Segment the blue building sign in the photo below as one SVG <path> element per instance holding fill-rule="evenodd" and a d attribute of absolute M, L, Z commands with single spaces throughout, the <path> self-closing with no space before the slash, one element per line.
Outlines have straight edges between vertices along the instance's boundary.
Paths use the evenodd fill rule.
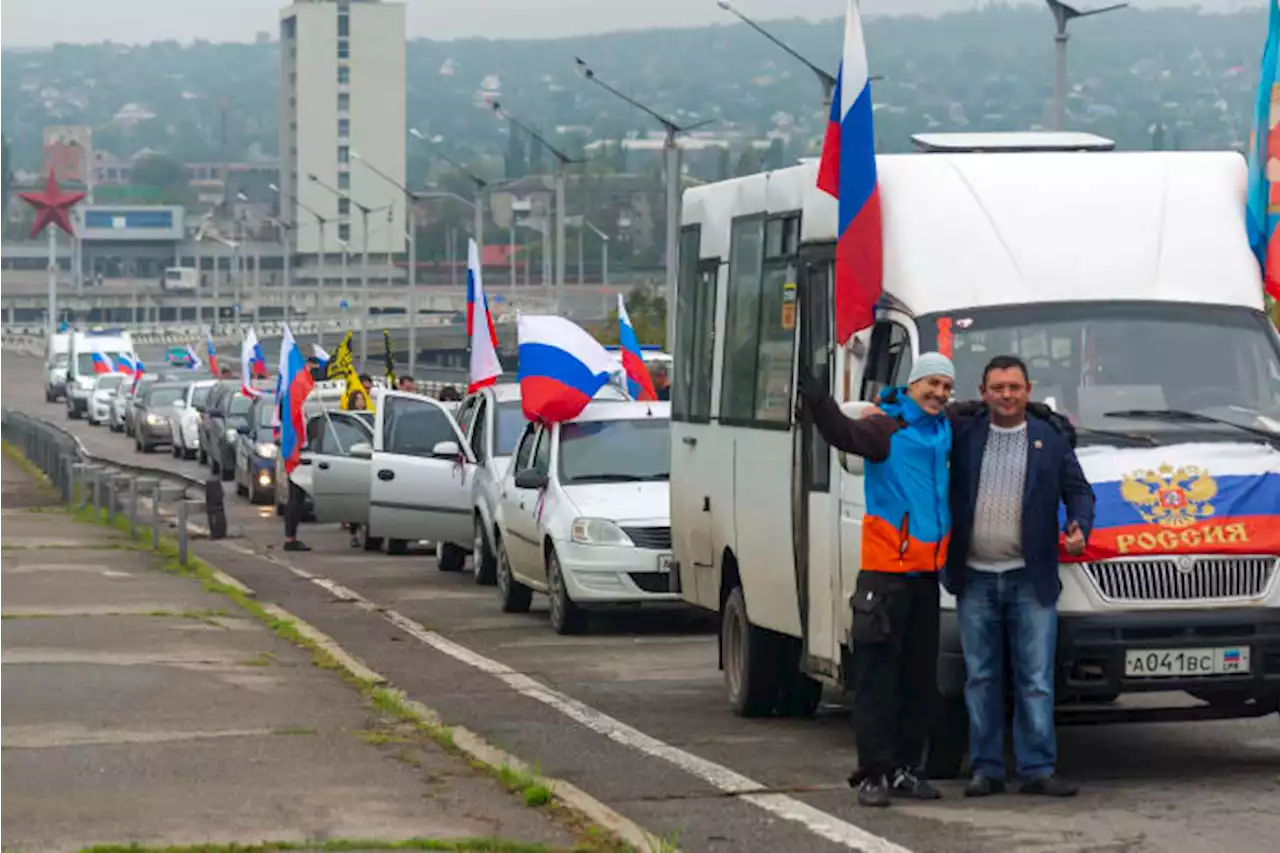
<path fill-rule="evenodd" d="M 86 240 L 121 241 L 145 241 L 149 240 L 174 241 L 184 239 L 184 209 L 178 206 L 93 205 L 84 207 L 81 235 Z"/>

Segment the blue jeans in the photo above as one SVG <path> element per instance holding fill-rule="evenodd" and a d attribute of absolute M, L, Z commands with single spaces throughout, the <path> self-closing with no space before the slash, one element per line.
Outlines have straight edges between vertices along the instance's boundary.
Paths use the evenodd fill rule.
<path fill-rule="evenodd" d="M 1041 604 L 1024 568 L 1001 573 L 969 569 L 962 594 L 957 598 L 957 612 L 967 675 L 965 695 L 970 722 L 970 747 L 973 775 L 1004 781 L 1005 676 L 1004 671 L 1006 639 L 1013 671 L 1014 725 L 1014 754 L 1019 778 L 1027 780 L 1053 774 L 1056 762 L 1056 740 L 1054 722 L 1054 676 L 1057 630 L 1056 606 Z"/>

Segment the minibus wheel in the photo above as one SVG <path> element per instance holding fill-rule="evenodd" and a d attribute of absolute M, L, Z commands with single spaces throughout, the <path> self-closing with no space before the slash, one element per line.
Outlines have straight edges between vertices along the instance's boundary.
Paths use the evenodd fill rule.
<path fill-rule="evenodd" d="M 725 679 L 731 706 L 738 715 L 746 717 L 765 716 L 773 713 L 778 698 L 780 645 L 779 640 L 772 632 L 752 625 L 748 619 L 742 587 L 738 586 L 732 590 L 725 602 L 721 616 L 721 639 L 723 651 Z"/>

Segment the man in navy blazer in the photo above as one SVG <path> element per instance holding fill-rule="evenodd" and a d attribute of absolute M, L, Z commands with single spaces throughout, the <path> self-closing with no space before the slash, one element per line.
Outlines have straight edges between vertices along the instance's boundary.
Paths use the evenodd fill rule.
<path fill-rule="evenodd" d="M 1013 671 L 1014 705 L 1014 754 L 1022 793 L 1069 797 L 1078 790 L 1055 776 L 1054 682 L 1057 630 L 1059 507 L 1066 506 L 1065 547 L 1073 556 L 1083 552 L 1094 520 L 1094 494 L 1075 456 L 1071 427 L 1059 416 L 1027 418 L 1031 387 L 1026 365 L 1016 356 L 997 356 L 985 367 L 981 389 L 984 406 L 974 416 L 955 420 L 950 481 L 953 526 L 943 584 L 957 599 L 957 613 L 967 674 L 965 694 L 970 721 L 970 748 L 973 775 L 965 796 L 984 796 L 1004 792 L 1004 647 L 1007 639 Z"/>

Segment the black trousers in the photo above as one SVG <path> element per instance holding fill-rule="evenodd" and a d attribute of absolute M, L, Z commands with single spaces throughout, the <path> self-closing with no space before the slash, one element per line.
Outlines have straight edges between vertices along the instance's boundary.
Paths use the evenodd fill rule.
<path fill-rule="evenodd" d="M 870 776 L 888 775 L 897 769 L 920 770 L 937 705 L 937 662 L 939 642 L 939 584 L 933 575 L 905 575 L 864 570 L 859 575 L 853 601 L 854 702 L 858 767 L 854 781 Z"/>
<path fill-rule="evenodd" d="M 288 497 L 284 512 L 285 536 L 286 540 L 296 538 L 298 528 L 302 519 L 305 497 L 305 492 L 289 478 L 288 483 Z"/>

